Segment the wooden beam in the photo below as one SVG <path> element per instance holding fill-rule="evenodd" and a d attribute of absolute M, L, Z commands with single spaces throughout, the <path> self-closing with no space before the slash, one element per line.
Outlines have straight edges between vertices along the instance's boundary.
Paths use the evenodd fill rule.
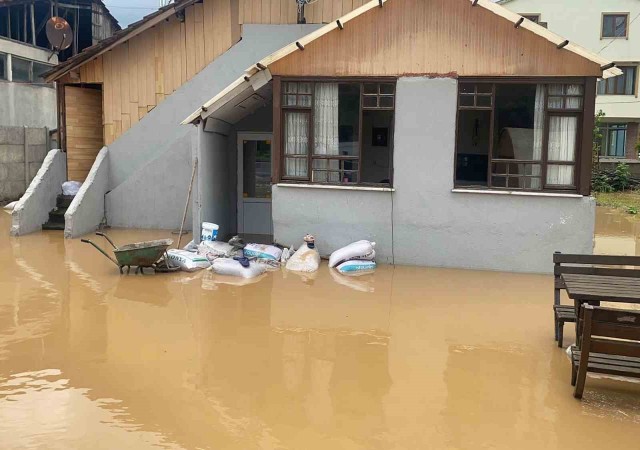
<path fill-rule="evenodd" d="M 565 47 L 569 44 L 569 40 L 566 40 L 557 45 L 557 49 L 561 49 Z"/>
<path fill-rule="evenodd" d="M 525 19 L 524 17 L 521 17 L 514 25 L 515 28 L 519 28 L 521 24 L 522 24 Z"/>
<path fill-rule="evenodd" d="M 300 50 L 304 50 L 304 45 L 303 45 L 298 41 L 296 41 L 296 45 Z"/>
<path fill-rule="evenodd" d="M 472 5 L 472 6 L 476 6 L 478 2 L 478 0 L 473 0 Z"/>
<path fill-rule="evenodd" d="M 612 68 L 615 67 L 615 63 L 611 62 L 611 63 L 602 66 L 599 68 L 604 71 Z"/>
<path fill-rule="evenodd" d="M 339 19 L 335 21 L 337 22 L 336 23 L 339 29 L 342 30 L 344 29 L 344 26 Z"/>

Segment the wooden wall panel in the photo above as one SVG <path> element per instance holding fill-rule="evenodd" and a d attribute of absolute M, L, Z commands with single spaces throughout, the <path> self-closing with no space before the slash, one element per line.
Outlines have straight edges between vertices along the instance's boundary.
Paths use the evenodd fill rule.
<path fill-rule="evenodd" d="M 272 75 L 291 76 L 397 76 L 410 74 L 464 76 L 601 76 L 599 65 L 566 50 L 557 50 L 556 45 L 525 29 L 517 29 L 508 21 L 481 7 L 473 7 L 468 0 L 394 0 L 379 8 L 374 8 L 346 24 L 344 30 L 336 29 L 317 40 L 307 44 L 304 51 L 298 51 L 269 66 Z"/>
<path fill-rule="evenodd" d="M 297 6 L 295 1 L 291 0 L 237 0 L 239 7 L 239 24 L 293 24 L 297 23 Z M 365 0 L 319 0 L 305 6 L 305 16 L 307 24 L 327 23 L 344 15 L 365 3 Z"/>
<path fill-rule="evenodd" d="M 69 86 L 65 86 L 65 104 L 67 154 L 68 180 L 84 181 L 97 155 L 103 145 L 102 106 L 102 95 L 101 91 L 94 89 Z"/>

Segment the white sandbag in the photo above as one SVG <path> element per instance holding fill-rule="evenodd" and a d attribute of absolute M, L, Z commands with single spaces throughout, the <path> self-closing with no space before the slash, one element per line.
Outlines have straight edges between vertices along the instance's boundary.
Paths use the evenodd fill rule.
<path fill-rule="evenodd" d="M 211 264 L 205 257 L 185 250 L 169 249 L 167 252 L 171 265 L 178 265 L 182 270 L 190 272 L 193 271 L 208 268 Z"/>
<path fill-rule="evenodd" d="M 78 192 L 81 186 L 82 186 L 82 182 L 74 181 L 67 181 L 63 183 L 62 184 L 62 191 L 63 195 L 75 196 Z"/>
<path fill-rule="evenodd" d="M 231 257 L 235 256 L 239 253 L 237 249 L 227 243 L 219 241 L 202 241 L 198 246 L 198 254 L 205 257 L 210 261 L 222 257 Z"/>
<path fill-rule="evenodd" d="M 303 244 L 289 259 L 286 264 L 286 269 L 291 271 L 308 272 L 314 272 L 318 270 L 320 262 L 320 255 L 317 248 L 309 248 L 307 244 Z"/>
<path fill-rule="evenodd" d="M 14 201 L 4 206 L 3 209 L 6 213 L 11 214 L 12 214 L 13 211 L 18 202 L 19 201 Z"/>
<path fill-rule="evenodd" d="M 183 247 L 183 250 L 191 252 L 196 252 L 198 248 L 198 246 L 192 239 L 190 242 Z"/>
<path fill-rule="evenodd" d="M 374 261 L 358 260 L 349 260 L 338 265 L 336 268 L 341 274 L 354 275 L 359 275 L 373 272 L 376 268 L 376 264 Z"/>
<path fill-rule="evenodd" d="M 208 241 L 216 241 L 219 229 L 219 225 L 212 223 L 206 222 L 202 222 L 201 241 L 205 242 Z"/>
<path fill-rule="evenodd" d="M 244 256 L 250 258 L 254 258 L 272 260 L 279 261 L 282 255 L 282 249 L 275 246 L 270 245 L 258 244 L 253 244 L 249 243 L 244 248 Z"/>
<path fill-rule="evenodd" d="M 245 278 L 253 278 L 258 276 L 265 272 L 265 268 L 264 265 L 256 263 L 252 261 L 247 268 L 243 267 L 240 262 L 230 258 L 219 258 L 214 260 L 211 266 L 211 270 L 220 275 L 227 275 Z"/>
<path fill-rule="evenodd" d="M 329 263 L 329 267 L 335 267 L 343 262 L 356 259 L 359 260 L 371 260 L 375 259 L 375 242 L 371 242 L 367 240 L 362 240 L 350 244 L 335 251 L 330 256 Z"/>

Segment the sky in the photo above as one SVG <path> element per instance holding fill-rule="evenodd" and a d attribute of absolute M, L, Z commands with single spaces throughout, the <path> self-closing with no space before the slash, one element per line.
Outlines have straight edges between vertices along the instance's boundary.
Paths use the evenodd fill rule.
<path fill-rule="evenodd" d="M 158 9 L 160 5 L 160 0 L 103 0 L 103 1 L 113 16 L 118 20 L 121 27 L 124 28 L 131 23 L 136 21 Z"/>

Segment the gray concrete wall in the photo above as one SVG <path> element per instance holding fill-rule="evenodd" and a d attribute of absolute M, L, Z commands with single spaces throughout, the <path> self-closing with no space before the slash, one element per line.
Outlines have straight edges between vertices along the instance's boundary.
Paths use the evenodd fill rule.
<path fill-rule="evenodd" d="M 24 235 L 41 229 L 42 224 L 47 221 L 49 212 L 55 207 L 57 195 L 61 194 L 62 190 L 61 184 L 66 180 L 66 154 L 57 149 L 49 151 L 39 170 L 23 196 L 19 200 L 12 213 L 12 227 L 10 233 L 14 236 Z"/>
<path fill-rule="evenodd" d="M 107 194 L 107 224 L 116 227 L 162 229 L 179 229 L 184 212 L 192 170 L 191 144 L 190 146 L 191 133 L 184 135 L 179 135 L 162 153 L 158 154 L 147 164 L 134 173 Z M 185 228 L 191 230 L 191 216 L 188 214 Z M 194 126 L 190 126 L 191 132 L 195 134 Z"/>
<path fill-rule="evenodd" d="M 108 147 L 103 147 L 96 157 L 95 161 L 86 179 L 71 203 L 65 214 L 65 227 L 64 234 L 66 238 L 73 238 L 78 237 L 96 230 L 103 219 L 105 202 L 104 197 L 107 190 L 109 169 L 108 151 Z"/>
<path fill-rule="evenodd" d="M 392 253 L 397 264 L 403 264 L 544 273 L 552 271 L 552 251 L 592 253 L 595 218 L 595 201 L 588 197 L 564 197 L 545 195 L 508 195 L 452 192 L 454 161 L 457 82 L 453 79 L 414 78 L 400 78 L 397 85 L 394 154 L 394 195 L 350 190 L 274 187 L 274 227 L 276 240 L 285 243 L 304 232 L 315 232 L 322 254 L 327 254 L 349 241 L 368 238 L 378 241 L 377 252 L 386 262 Z M 393 242 L 380 238 L 393 235 Z"/>
<path fill-rule="evenodd" d="M 57 128 L 56 108 L 56 92 L 53 86 L 45 85 L 0 81 L 0 126 L 10 126 L 47 127 L 51 129 Z"/>
<path fill-rule="evenodd" d="M 245 25 L 243 29 L 243 39 L 237 44 L 210 64 L 192 79 L 181 87 L 109 146 L 110 173 L 109 178 L 109 187 L 112 191 L 107 198 L 107 217 L 110 225 L 133 227 L 176 228 L 176 220 L 181 220 L 187 188 L 190 180 L 191 170 L 172 170 L 170 162 L 177 158 L 183 164 L 183 156 L 191 155 L 191 142 L 195 128 L 189 125 L 180 125 L 181 121 L 233 81 L 249 66 L 274 51 L 317 28 L 319 25 Z M 162 207 L 154 212 L 146 205 L 158 204 L 156 200 L 158 194 L 154 190 L 161 189 L 160 185 L 167 182 L 167 174 L 171 175 L 170 188 L 175 188 L 180 198 L 179 204 L 172 204 L 172 211 Z M 147 184 L 140 184 L 135 178 L 145 179 Z M 160 162 L 159 155 L 168 160 Z M 132 191 L 132 185 L 139 188 Z"/>
<path fill-rule="evenodd" d="M 0 201 L 11 201 L 19 199 L 25 192 L 28 185 L 33 180 L 48 152 L 48 130 L 43 128 L 8 127 L 0 126 Z"/>

